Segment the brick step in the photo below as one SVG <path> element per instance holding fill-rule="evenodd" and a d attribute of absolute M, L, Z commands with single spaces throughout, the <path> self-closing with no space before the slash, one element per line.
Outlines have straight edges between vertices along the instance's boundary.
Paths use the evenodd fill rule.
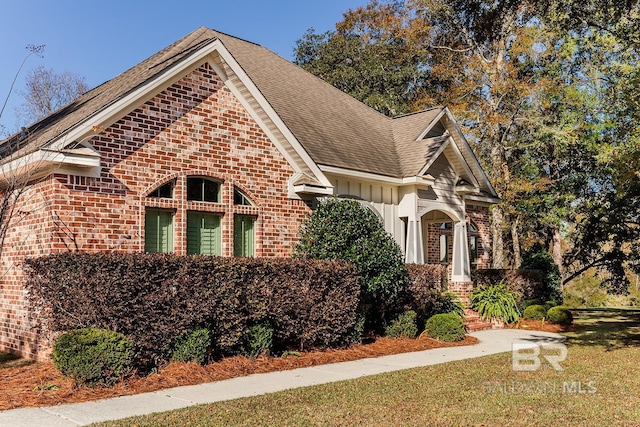
<path fill-rule="evenodd" d="M 464 314 L 463 322 L 468 333 L 483 330 L 492 329 L 499 326 L 488 320 L 483 319 L 479 314 L 473 310 L 469 309 L 465 309 Z"/>
<path fill-rule="evenodd" d="M 474 332 L 484 330 L 488 330 L 493 329 L 494 325 L 490 322 L 473 322 L 475 323 L 470 323 L 465 325 L 465 328 L 467 332 Z"/>

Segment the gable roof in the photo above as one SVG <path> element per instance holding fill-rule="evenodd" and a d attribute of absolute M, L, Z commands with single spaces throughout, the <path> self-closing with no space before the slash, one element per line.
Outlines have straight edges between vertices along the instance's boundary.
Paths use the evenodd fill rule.
<path fill-rule="evenodd" d="M 17 134 L 0 143 L 0 156 L 12 152 L 10 158 L 17 158 L 45 148 L 63 149 L 76 142 L 73 131 L 81 126 L 90 127 L 91 120 L 132 96 L 136 91 L 158 89 L 153 83 L 165 78 L 166 74 L 204 52 L 219 51 L 216 71 L 223 74 L 228 71 L 236 80 L 228 79 L 241 97 L 259 99 L 252 104 L 263 111 L 264 122 L 275 119 L 273 134 L 289 140 L 288 159 L 303 165 L 298 171 L 310 185 L 328 185 L 318 167 L 323 165 L 395 178 L 415 177 L 438 149 L 438 139 L 415 140 L 442 118 L 446 108 L 440 107 L 392 119 L 385 116 L 262 46 L 219 32 L 202 27 L 114 78 L 87 92 L 66 106 L 28 127 L 24 138 Z M 455 138 L 466 162 L 478 163 L 461 133 Z M 485 191 L 495 194 L 482 170 L 471 166 L 473 173 Z M 280 120 L 286 129 L 277 126 Z"/>

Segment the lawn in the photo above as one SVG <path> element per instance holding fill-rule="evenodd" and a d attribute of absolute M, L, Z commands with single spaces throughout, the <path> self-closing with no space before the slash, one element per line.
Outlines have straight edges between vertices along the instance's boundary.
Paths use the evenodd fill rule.
<path fill-rule="evenodd" d="M 510 353 L 375 376 L 361 379 L 194 407 L 186 409 L 102 424 L 100 426 L 132 426 L 299 425 L 329 425 L 344 426 L 367 425 L 387 426 L 408 425 L 494 425 L 522 426 L 541 425 L 615 425 L 640 426 L 640 311 L 578 311 L 576 315 L 577 330 L 567 334 L 568 352 L 566 360 L 560 362 L 565 371 L 556 371 L 547 362 L 536 372 L 514 372 Z"/>

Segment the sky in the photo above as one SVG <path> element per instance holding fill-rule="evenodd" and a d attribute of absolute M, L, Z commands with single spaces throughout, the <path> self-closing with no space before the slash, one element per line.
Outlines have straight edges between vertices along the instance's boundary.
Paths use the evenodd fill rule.
<path fill-rule="evenodd" d="M 60 73 L 68 71 L 85 78 L 88 87 L 92 88 L 114 77 L 199 27 L 204 26 L 263 45 L 291 61 L 296 41 L 311 27 L 320 33 L 334 29 L 347 10 L 366 5 L 367 0 L 166 0 L 109 0 L 100 2 L 88 0 L 0 0 L 0 108 L 10 90 L 11 83 L 27 53 L 26 45 L 45 45 L 43 57 L 30 56 L 19 75 L 0 122 L 9 131 L 15 131 L 28 123 L 21 123 L 15 114 L 17 106 L 23 102 L 20 93 L 24 88 L 24 78 L 28 71 L 43 65 Z"/>

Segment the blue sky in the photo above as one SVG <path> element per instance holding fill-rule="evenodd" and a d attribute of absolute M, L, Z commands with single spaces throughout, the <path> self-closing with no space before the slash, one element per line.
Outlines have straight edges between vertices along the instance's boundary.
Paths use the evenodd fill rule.
<path fill-rule="evenodd" d="M 8 92 L 12 80 L 27 52 L 26 45 L 45 45 L 44 58 L 30 57 L 22 71 L 0 122 L 11 132 L 25 124 L 16 121 L 15 107 L 22 102 L 19 92 L 23 87 L 25 73 L 41 64 L 59 73 L 68 71 L 85 77 L 89 87 L 94 87 L 110 79 L 199 27 L 206 26 L 262 45 L 290 60 L 295 43 L 307 29 L 313 27 L 318 33 L 333 29 L 345 11 L 367 4 L 368 0 L 172 0 L 143 1 L 139 0 L 110 0 L 101 2 L 70 0 L 0 0 L 0 108 Z"/>

